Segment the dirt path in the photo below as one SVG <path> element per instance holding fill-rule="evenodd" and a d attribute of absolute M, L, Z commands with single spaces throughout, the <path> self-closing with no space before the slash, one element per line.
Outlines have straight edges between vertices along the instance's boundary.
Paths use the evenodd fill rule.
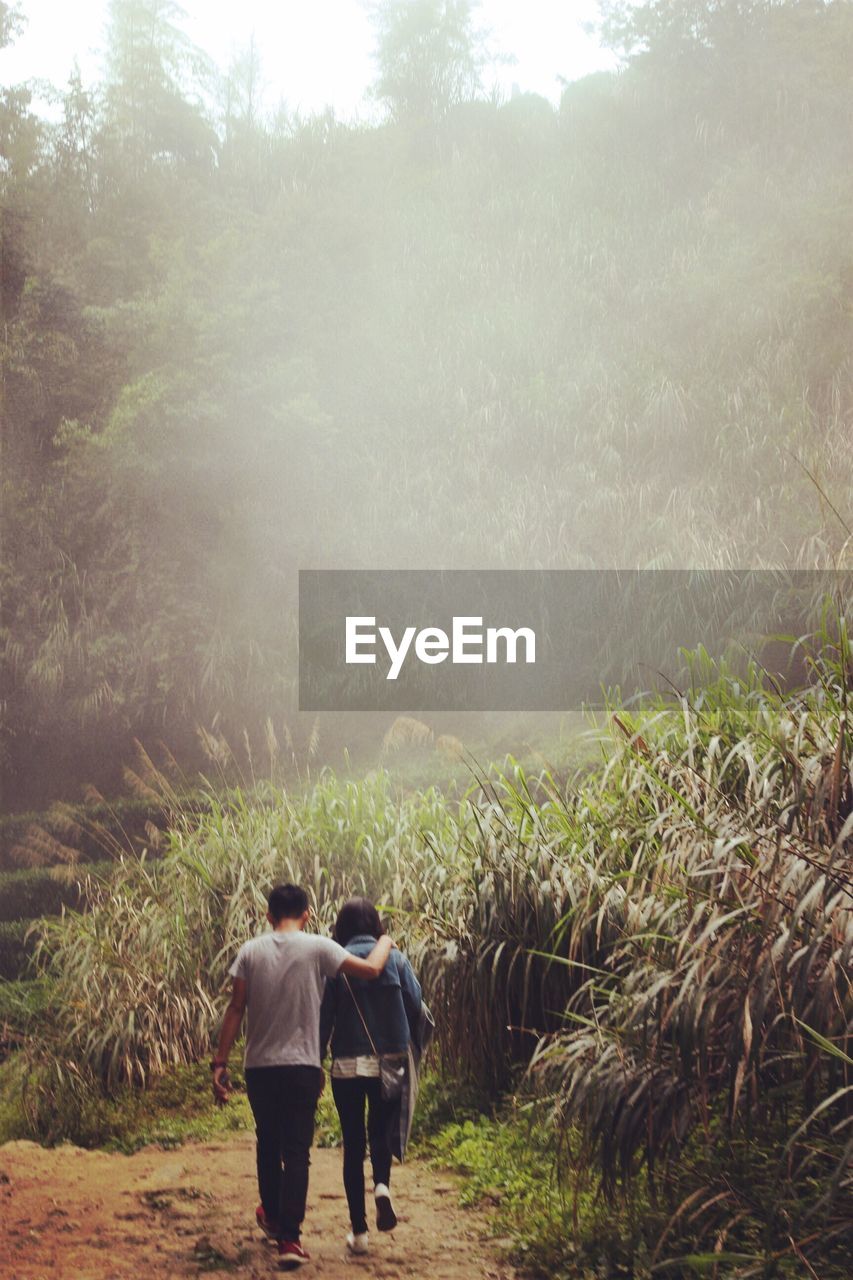
<path fill-rule="evenodd" d="M 264 1241 L 253 1224 L 256 1196 L 253 1137 L 241 1135 L 170 1151 L 148 1148 L 130 1157 L 69 1147 L 47 1150 L 26 1141 L 0 1146 L 0 1277 L 21 1280 L 122 1280 L 126 1277 L 183 1280 L 203 1274 L 249 1278 L 278 1274 L 276 1250 Z M 371 1255 L 365 1258 L 348 1258 L 344 1245 L 347 1217 L 341 1182 L 339 1150 L 314 1150 L 304 1242 L 314 1262 L 298 1274 L 330 1280 L 409 1277 L 422 1280 L 512 1280 L 513 1272 L 498 1262 L 481 1215 L 457 1207 L 457 1184 L 416 1161 L 394 1169 L 393 1182 L 399 1227 L 387 1236 L 371 1231 Z"/>

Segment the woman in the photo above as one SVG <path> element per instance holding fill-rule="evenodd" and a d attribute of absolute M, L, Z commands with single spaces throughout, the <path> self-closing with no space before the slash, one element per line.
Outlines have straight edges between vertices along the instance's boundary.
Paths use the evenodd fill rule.
<path fill-rule="evenodd" d="M 396 1104 L 382 1098 L 379 1055 L 398 1055 L 405 1061 L 410 1042 L 416 1037 L 421 1013 L 421 988 L 407 959 L 394 949 L 380 978 L 371 983 L 342 975 L 327 981 L 321 1012 L 321 1058 L 331 1038 L 332 1060 L 331 1075 L 333 1096 L 340 1119 L 344 1148 L 343 1179 L 352 1224 L 346 1243 L 352 1254 L 365 1254 L 369 1248 L 365 1200 L 364 1161 L 367 1145 L 365 1130 L 365 1106 L 367 1102 L 367 1133 L 373 1174 L 377 1229 L 381 1231 L 392 1231 L 397 1222 L 390 1194 L 391 1151 L 390 1129 Z M 366 956 L 385 931 L 375 906 L 366 898 L 353 898 L 340 909 L 333 932 L 334 939 L 355 956 Z"/>

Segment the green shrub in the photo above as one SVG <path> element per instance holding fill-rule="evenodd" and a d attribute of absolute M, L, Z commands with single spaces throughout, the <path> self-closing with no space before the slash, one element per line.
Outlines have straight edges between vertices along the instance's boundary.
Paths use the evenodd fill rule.
<path fill-rule="evenodd" d="M 460 1124 L 470 1119 L 493 1113 L 493 1101 L 482 1087 L 468 1080 L 461 1080 L 441 1072 L 428 1063 L 420 1076 L 418 1097 L 412 1132 L 412 1143 L 415 1148 L 428 1147 L 431 1139 L 446 1126 Z"/>
<path fill-rule="evenodd" d="M 239 1065 L 231 1071 L 237 1085 L 241 1086 L 227 1106 L 218 1108 L 212 1099 L 208 1061 L 171 1068 L 143 1090 L 122 1086 L 108 1096 L 91 1087 L 91 1080 L 68 1069 L 62 1089 L 43 1090 L 38 1066 L 34 1077 L 30 1057 L 21 1051 L 0 1066 L 0 1143 L 18 1137 L 35 1138 L 49 1142 L 70 1141 L 83 1147 L 98 1147 L 130 1153 L 150 1143 L 171 1148 L 191 1139 L 206 1139 L 217 1133 L 248 1129 L 252 1122 Z"/>
<path fill-rule="evenodd" d="M 21 920 L 60 913 L 62 907 L 78 908 L 81 900 L 80 885 L 92 868 L 87 865 L 78 865 L 73 867 L 24 869 L 10 872 L 0 872 L 0 922 Z"/>
<path fill-rule="evenodd" d="M 813 659 L 818 680 L 805 691 L 787 696 L 765 686 L 757 668 L 740 680 L 696 657 L 694 690 L 676 702 L 648 699 L 632 711 L 613 708 L 620 741 L 597 785 L 553 805 L 570 838 L 588 849 L 586 885 L 574 904 L 569 898 L 555 963 L 585 963 L 585 976 L 565 1008 L 564 1028 L 542 1042 L 533 1060 L 536 1085 L 553 1098 L 558 1130 L 582 1137 L 581 1165 L 599 1170 L 605 1192 L 613 1200 L 651 1169 L 661 1193 L 678 1205 L 697 1191 L 695 1169 L 683 1156 L 692 1141 L 706 1146 L 704 1196 L 690 1208 L 695 1235 L 702 1240 L 745 1239 L 767 1266 L 802 1266 L 798 1233 L 818 1241 L 823 1260 L 848 1239 L 853 1175 L 847 1147 L 853 1103 L 849 1030 L 853 1011 L 849 966 L 853 940 L 850 764 L 853 746 L 846 705 L 852 657 L 843 631 L 836 647 L 827 641 Z M 755 1173 L 735 1178 L 736 1154 L 754 1145 L 774 1167 L 765 1171 L 767 1195 L 755 1199 Z M 601 943 L 596 956 L 582 950 L 592 924 Z M 764 1223 L 763 1240 L 750 1242 L 744 1222 Z M 792 1217 L 774 1211 L 781 1203 L 790 1206 Z"/>
<path fill-rule="evenodd" d="M 446 1125 L 425 1144 L 425 1151 L 438 1164 L 464 1176 L 459 1188 L 461 1204 L 484 1208 L 490 1213 L 496 1233 L 510 1240 L 509 1255 L 529 1275 L 547 1280 L 595 1280 L 599 1277 L 631 1276 L 638 1280 L 648 1277 L 649 1248 L 642 1227 L 649 1228 L 646 1199 L 637 1196 L 632 1203 L 608 1206 L 595 1196 L 594 1180 L 573 1196 L 557 1178 L 554 1159 L 557 1137 L 546 1108 L 513 1098 L 497 1115 L 473 1117 Z"/>
<path fill-rule="evenodd" d="M 0 922 L 0 979 L 13 980 L 23 977 L 28 968 L 33 951 L 33 939 L 27 936 L 31 921 Z"/>
<path fill-rule="evenodd" d="M 98 863 L 147 848 L 152 849 L 159 841 L 158 831 L 167 824 L 170 800 L 151 792 L 144 796 L 131 795 L 120 797 L 110 802 L 103 801 L 76 805 L 58 802 L 46 810 L 0 815 L 0 868 L 44 867 L 75 862 Z M 186 813 L 206 806 L 206 794 L 198 792 L 170 793 L 171 798 Z"/>
<path fill-rule="evenodd" d="M 327 1075 L 325 1087 L 319 1101 L 316 1115 L 315 1130 L 315 1142 L 318 1147 L 329 1148 L 340 1147 L 342 1140 L 339 1118 L 334 1102 L 329 1080 Z"/>
<path fill-rule="evenodd" d="M 39 1026 L 45 1016 L 50 1000 L 50 984 L 40 979 L 0 979 L 0 1059 L 23 1044 L 28 1036 L 38 1034 Z"/>

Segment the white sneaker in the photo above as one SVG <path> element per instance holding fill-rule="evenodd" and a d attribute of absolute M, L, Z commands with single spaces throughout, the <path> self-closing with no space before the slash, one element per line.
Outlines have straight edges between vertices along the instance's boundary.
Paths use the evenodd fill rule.
<path fill-rule="evenodd" d="M 386 1184 L 377 1184 L 374 1191 L 376 1206 L 376 1213 L 377 1229 L 384 1232 L 391 1231 L 397 1226 L 398 1219 L 393 1208 L 390 1191 Z"/>
<path fill-rule="evenodd" d="M 351 1231 L 347 1234 L 346 1241 L 347 1248 L 349 1252 L 355 1255 L 364 1255 L 368 1253 L 369 1249 L 369 1236 L 367 1231 L 356 1234 Z"/>

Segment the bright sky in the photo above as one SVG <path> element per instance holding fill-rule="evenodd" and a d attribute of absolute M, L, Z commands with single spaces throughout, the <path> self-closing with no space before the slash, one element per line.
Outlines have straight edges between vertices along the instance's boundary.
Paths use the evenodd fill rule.
<path fill-rule="evenodd" d="M 266 105 L 273 108 L 283 99 L 290 108 L 310 112 L 332 105 L 340 118 L 366 113 L 362 95 L 373 78 L 372 51 L 375 35 L 363 0 L 200 0 L 183 0 L 186 33 L 224 69 L 235 49 L 246 44 L 253 32 L 262 55 Z M 584 32 L 582 24 L 595 16 L 595 0 L 481 0 L 478 25 L 492 32 L 491 50 L 514 57 L 516 62 L 485 73 L 486 86 L 496 82 L 509 92 L 514 82 L 524 91 L 535 91 L 557 102 L 560 91 L 559 78 L 572 79 L 614 65 L 613 57 Z M 36 78 L 64 86 L 76 57 L 86 84 L 98 79 L 108 0 L 20 0 L 20 7 L 27 21 L 26 29 L 12 47 L 0 52 L 0 81 L 7 84 Z"/>

